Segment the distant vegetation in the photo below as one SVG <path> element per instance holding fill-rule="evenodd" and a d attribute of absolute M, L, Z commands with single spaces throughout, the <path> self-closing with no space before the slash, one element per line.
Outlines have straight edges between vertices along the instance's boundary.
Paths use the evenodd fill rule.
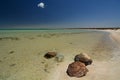
<path fill-rule="evenodd" d="M 120 29 L 120 27 L 98 27 L 100 28 L 94 27 L 88 27 L 84 28 L 86 27 L 80 28 L 76 28 L 72 27 L 74 28 L 1 28 L 0 30 L 57 30 L 70 29 L 102 29 L 100 30 L 108 29 L 115 30 Z"/>
<path fill-rule="evenodd" d="M 99 28 L 94 28 L 96 27 L 92 28 L 65 28 L 68 29 L 97 29 L 104 30 L 108 29 L 115 30 L 120 29 L 120 27 L 109 27 L 101 28 L 103 27 Z"/>

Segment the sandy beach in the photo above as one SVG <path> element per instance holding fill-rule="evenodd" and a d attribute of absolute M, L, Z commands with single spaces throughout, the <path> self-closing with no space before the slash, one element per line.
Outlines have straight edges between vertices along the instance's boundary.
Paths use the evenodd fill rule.
<path fill-rule="evenodd" d="M 0 80 L 117 80 L 120 78 L 119 73 L 120 75 L 120 69 L 119 65 L 120 61 L 120 30 L 105 30 L 97 31 L 91 30 L 93 31 L 77 32 L 69 32 L 71 31 L 65 32 L 37 32 L 14 32 L 16 31 L 9 32 L 5 32 L 7 31 L 0 32 Z M 74 56 L 80 53 L 87 53 L 93 60 L 93 64 L 92 64 L 86 67 L 90 70 L 89 71 L 86 76 L 80 78 L 70 77 L 66 74 L 66 72 L 68 65 L 74 61 Z M 58 62 L 54 59 L 56 58 L 48 59 L 44 58 L 45 53 L 49 52 L 47 51 L 54 51 L 64 56 L 64 61 L 62 62 Z"/>

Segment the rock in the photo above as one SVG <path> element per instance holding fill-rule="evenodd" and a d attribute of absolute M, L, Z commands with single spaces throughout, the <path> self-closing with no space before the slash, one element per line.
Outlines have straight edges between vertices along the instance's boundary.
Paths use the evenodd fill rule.
<path fill-rule="evenodd" d="M 74 61 L 79 61 L 85 64 L 86 66 L 92 64 L 92 60 L 88 55 L 84 53 L 79 53 L 81 54 L 76 55 L 74 59 Z"/>
<path fill-rule="evenodd" d="M 85 65 L 84 63 L 77 61 L 78 62 L 74 62 L 70 64 L 69 64 L 68 68 L 66 72 L 70 77 L 79 77 L 77 78 L 85 76 L 87 74 L 88 70 Z"/>
<path fill-rule="evenodd" d="M 48 59 L 55 57 L 57 53 L 55 52 L 48 52 L 43 56 Z"/>
<path fill-rule="evenodd" d="M 64 58 L 64 56 L 60 54 L 57 54 L 56 59 L 57 62 L 63 62 Z"/>

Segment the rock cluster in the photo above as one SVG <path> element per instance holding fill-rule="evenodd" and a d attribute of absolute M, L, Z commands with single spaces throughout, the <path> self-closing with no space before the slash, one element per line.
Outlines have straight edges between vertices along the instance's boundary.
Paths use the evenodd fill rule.
<path fill-rule="evenodd" d="M 88 70 L 86 67 L 88 65 L 92 64 L 92 60 L 87 54 L 83 53 L 76 55 L 74 59 L 75 62 L 72 63 L 68 65 L 68 68 L 66 72 L 70 77 L 79 77 L 77 78 L 85 76 L 87 74 Z"/>

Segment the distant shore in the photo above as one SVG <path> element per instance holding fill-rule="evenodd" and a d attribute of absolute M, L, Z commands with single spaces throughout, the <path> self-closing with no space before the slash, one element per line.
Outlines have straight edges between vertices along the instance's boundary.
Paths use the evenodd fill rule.
<path fill-rule="evenodd" d="M 67 29 L 88 29 L 101 30 L 116 30 L 120 29 L 120 28 L 64 28 Z"/>
<path fill-rule="evenodd" d="M 69 30 L 74 29 L 88 29 L 92 30 L 90 29 L 97 30 L 116 30 L 120 29 L 120 27 L 112 27 L 114 28 L 110 27 L 112 28 L 0 28 L 0 30 L 60 30 L 69 29 L 67 30 L 71 29 Z"/>

